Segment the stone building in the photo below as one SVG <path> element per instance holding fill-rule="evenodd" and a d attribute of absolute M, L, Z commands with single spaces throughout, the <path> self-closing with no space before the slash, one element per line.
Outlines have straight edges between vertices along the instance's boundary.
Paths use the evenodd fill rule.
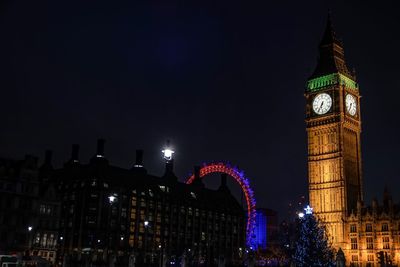
<path fill-rule="evenodd" d="M 0 250 L 2 254 L 15 254 L 24 255 L 28 253 L 31 255 L 38 255 L 54 263 L 56 258 L 59 203 L 56 196 L 53 184 L 44 177 L 47 168 L 50 167 L 51 153 L 47 151 L 46 162 L 39 169 L 38 164 L 38 158 L 28 155 L 22 160 L 0 159 Z M 45 182 L 47 186 L 42 186 Z"/>
<path fill-rule="evenodd" d="M 394 204 L 386 191 L 383 205 L 379 205 L 375 200 L 370 207 L 364 206 L 361 159 L 361 114 L 359 85 L 356 81 L 356 76 L 347 66 L 344 55 L 343 42 L 337 37 L 328 16 L 327 26 L 319 47 L 319 57 L 315 70 L 308 81 L 305 94 L 306 102 L 306 122 L 308 145 L 309 192 L 310 203 L 316 215 L 325 225 L 331 242 L 334 248 L 343 250 L 348 266 L 377 266 L 378 262 L 377 254 L 386 256 L 386 260 L 400 265 L 399 220 L 398 206 Z"/>
<path fill-rule="evenodd" d="M 88 164 L 81 163 L 78 157 L 78 146 L 74 144 L 71 158 L 63 168 L 54 171 L 54 175 L 59 184 L 58 191 L 62 202 L 60 224 L 60 241 L 59 245 L 60 257 L 68 264 L 107 264 L 111 261 L 126 267 L 130 258 L 136 262 L 136 266 L 159 266 L 161 262 L 175 262 L 179 261 L 215 263 L 220 257 L 224 257 L 228 263 L 239 260 L 239 248 L 244 248 L 246 227 L 244 210 L 232 195 L 226 185 L 226 177 L 222 177 L 220 189 L 214 190 L 206 189 L 199 178 L 191 186 L 178 181 L 173 171 L 173 159 L 166 160 L 165 175 L 159 177 L 148 174 L 143 164 L 143 151 L 137 150 L 136 161 L 129 170 L 110 165 L 104 154 L 104 140 L 99 140 L 96 153 Z M 197 167 L 194 174 L 199 175 Z"/>

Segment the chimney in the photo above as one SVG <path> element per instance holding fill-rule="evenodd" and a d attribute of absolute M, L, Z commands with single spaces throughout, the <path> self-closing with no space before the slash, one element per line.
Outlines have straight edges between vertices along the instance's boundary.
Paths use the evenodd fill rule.
<path fill-rule="evenodd" d="M 172 159 L 167 161 L 166 162 L 166 168 L 165 173 L 168 174 L 173 173 L 174 160 Z"/>
<path fill-rule="evenodd" d="M 98 139 L 97 142 L 97 150 L 96 157 L 99 158 L 103 158 L 104 156 L 104 150 L 105 140 L 103 139 Z"/>
<path fill-rule="evenodd" d="M 134 167 L 143 167 L 143 150 L 141 149 L 137 149 L 136 152 L 136 158 Z"/>
<path fill-rule="evenodd" d="M 200 166 L 195 166 L 194 169 L 194 181 L 192 183 L 193 185 L 203 188 L 205 187 L 203 182 L 200 176 Z"/>
<path fill-rule="evenodd" d="M 79 144 L 73 144 L 72 147 L 71 159 L 70 162 L 74 163 L 78 163 L 79 161 Z"/>
<path fill-rule="evenodd" d="M 228 187 L 227 186 L 227 174 L 223 173 L 221 175 L 221 180 L 220 187 L 218 189 L 221 191 L 230 192 Z"/>

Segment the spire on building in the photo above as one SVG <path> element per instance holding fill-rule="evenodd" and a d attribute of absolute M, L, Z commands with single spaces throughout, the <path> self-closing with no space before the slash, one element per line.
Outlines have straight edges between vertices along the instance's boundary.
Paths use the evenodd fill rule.
<path fill-rule="evenodd" d="M 324 33 L 319 46 L 319 56 L 317 65 L 310 79 L 316 78 L 335 73 L 338 73 L 344 75 L 353 80 L 355 80 L 354 73 L 349 70 L 345 61 L 343 45 L 341 40 L 337 36 L 333 26 L 330 14 L 328 14 L 327 21 Z"/>

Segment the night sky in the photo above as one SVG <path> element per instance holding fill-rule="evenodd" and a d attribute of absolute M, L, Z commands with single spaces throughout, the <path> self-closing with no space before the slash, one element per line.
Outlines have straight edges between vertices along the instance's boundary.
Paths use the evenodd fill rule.
<path fill-rule="evenodd" d="M 333 23 L 337 33 L 343 40 L 348 65 L 355 68 L 362 96 L 362 148 L 365 195 L 368 203 L 375 195 L 380 199 L 387 184 L 397 203 L 400 199 L 399 125 L 400 67 L 400 18 L 395 2 L 337 1 L 330 3 L 322 1 L 243 1 L 181 2 L 147 1 L 139 4 L 116 1 L 25 1 L 3 0 L 0 6 L 0 78 L 1 98 L 0 157 L 22 158 L 29 153 L 43 158 L 45 148 L 54 150 L 54 165 L 59 168 L 70 157 L 71 143 L 81 144 L 80 162 L 87 162 L 94 155 L 97 137 L 106 138 L 106 156 L 113 165 L 131 168 L 137 148 L 145 149 L 144 164 L 151 174 L 162 175 L 164 167 L 160 151 L 168 138 L 176 149 L 175 166 L 176 174 L 183 180 L 196 164 L 211 161 L 228 161 L 243 169 L 254 185 L 258 206 L 277 209 L 284 218 L 288 203 L 307 193 L 306 136 L 304 119 L 305 102 L 304 97 L 305 83 L 315 67 L 319 42 L 326 24 L 327 12 L 331 9 Z"/>

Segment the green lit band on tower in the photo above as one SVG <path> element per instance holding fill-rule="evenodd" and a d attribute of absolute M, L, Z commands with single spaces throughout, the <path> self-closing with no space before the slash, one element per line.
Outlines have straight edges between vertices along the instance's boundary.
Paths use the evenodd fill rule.
<path fill-rule="evenodd" d="M 358 85 L 356 82 L 342 74 L 338 73 L 332 73 L 334 74 L 325 75 L 308 81 L 307 84 L 307 90 L 310 91 L 316 91 L 328 86 L 340 84 L 352 89 L 358 90 Z"/>

